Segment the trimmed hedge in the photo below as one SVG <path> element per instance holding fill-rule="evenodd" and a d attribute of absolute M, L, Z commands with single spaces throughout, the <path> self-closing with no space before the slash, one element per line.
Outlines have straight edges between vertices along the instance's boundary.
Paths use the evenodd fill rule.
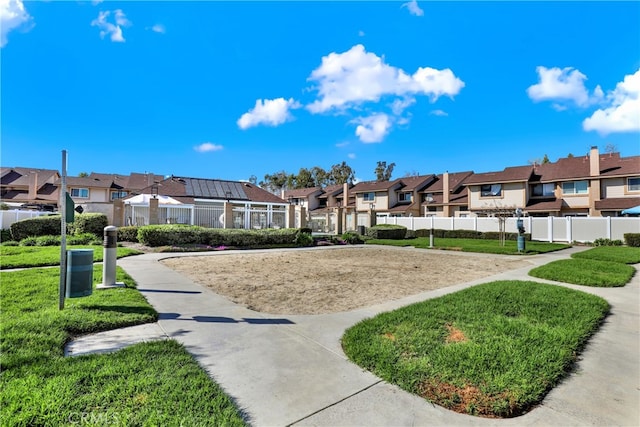
<path fill-rule="evenodd" d="M 169 225 L 152 225 L 139 227 L 137 233 L 137 240 L 142 244 L 153 247 L 164 246 L 176 246 L 198 244 L 214 247 L 224 246 L 235 247 L 251 247 L 275 245 L 304 245 L 308 239 L 300 239 L 297 234 L 306 234 L 297 229 L 264 229 L 256 230 L 234 229 L 219 229 L 205 228 L 197 226 L 171 224 Z"/>
<path fill-rule="evenodd" d="M 61 219 L 60 215 L 51 215 L 21 220 L 11 224 L 10 229 L 13 240 L 20 241 L 28 237 L 34 237 L 52 235 L 60 235 L 61 231 Z"/>
<path fill-rule="evenodd" d="M 108 219 L 105 214 L 97 213 L 74 214 L 73 230 L 73 234 L 91 233 L 99 237 L 104 236 L 104 228 L 108 226 Z"/>
<path fill-rule="evenodd" d="M 10 231 L 12 239 L 17 241 L 21 241 L 29 237 L 51 236 L 60 235 L 61 231 L 61 215 L 50 215 L 26 219 L 15 222 L 10 227 Z M 88 213 L 84 214 L 75 214 L 73 223 L 68 225 L 67 234 L 82 235 L 86 233 L 91 233 L 98 238 L 102 238 L 104 234 L 104 229 L 108 224 L 108 220 L 106 214 L 94 213 Z"/>
<path fill-rule="evenodd" d="M 407 231 L 407 227 L 399 225 L 387 224 L 379 224 L 381 225 L 376 225 L 366 230 L 366 235 L 374 239 L 386 239 L 401 240 L 405 238 Z"/>
<path fill-rule="evenodd" d="M 124 241 L 138 243 L 138 234 L 139 226 L 125 226 L 117 228 L 117 241 L 119 242 Z"/>
<path fill-rule="evenodd" d="M 624 239 L 627 246 L 634 247 L 640 247 L 640 233 L 625 233 L 624 235 Z"/>
<path fill-rule="evenodd" d="M 12 241 L 13 240 L 12 235 L 10 229 L 3 229 L 1 230 L 0 231 L 0 242 Z"/>
<path fill-rule="evenodd" d="M 476 239 L 499 240 L 500 236 L 500 232 L 483 232 L 472 230 L 452 230 L 434 229 L 433 234 L 435 238 L 455 238 Z M 419 229 L 415 231 L 415 237 L 429 237 L 431 233 L 431 229 Z M 518 233 L 505 233 L 506 240 L 517 240 Z M 531 233 L 524 233 L 525 240 L 531 241 Z"/>

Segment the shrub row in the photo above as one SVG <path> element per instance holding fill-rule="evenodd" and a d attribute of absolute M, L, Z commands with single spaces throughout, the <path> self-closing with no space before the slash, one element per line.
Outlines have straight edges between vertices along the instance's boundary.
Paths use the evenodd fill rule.
<path fill-rule="evenodd" d="M 594 246 L 622 246 L 623 244 L 622 240 L 613 240 L 606 238 L 597 238 L 593 243 Z"/>
<path fill-rule="evenodd" d="M 21 220 L 11 224 L 10 228 L 11 240 L 21 241 L 28 237 L 51 236 L 60 235 L 61 231 L 61 215 L 51 215 Z M 98 237 L 104 236 L 104 229 L 108 224 L 108 220 L 106 215 L 98 213 L 87 213 L 83 214 L 75 214 L 73 223 L 68 226 L 68 234 L 78 235 L 86 233 L 91 233 Z"/>
<path fill-rule="evenodd" d="M 366 234 L 369 237 L 375 239 L 388 239 L 399 240 L 404 239 L 407 233 L 407 228 L 403 226 L 399 225 L 387 224 L 379 224 L 371 227 L 367 229 Z"/>
<path fill-rule="evenodd" d="M 117 241 L 120 242 L 124 241 L 138 243 L 138 234 L 139 226 L 124 226 L 117 229 Z"/>
<path fill-rule="evenodd" d="M 142 244 L 153 247 L 164 246 L 176 246 L 194 244 L 200 244 L 215 247 L 221 246 L 248 247 L 275 245 L 307 245 L 313 240 L 301 236 L 311 236 L 307 233 L 303 233 L 296 229 L 265 229 L 255 230 L 233 229 L 215 229 L 184 225 L 150 225 L 137 228 L 137 240 Z"/>
<path fill-rule="evenodd" d="M 61 246 L 61 235 L 51 235 L 49 236 L 27 237 L 19 242 L 20 246 Z M 93 233 L 84 233 L 66 237 L 66 243 L 69 245 L 102 245 L 103 242 Z"/>
<path fill-rule="evenodd" d="M 640 233 L 625 233 L 624 236 L 625 241 L 628 246 L 633 247 L 640 247 Z"/>
<path fill-rule="evenodd" d="M 452 238 L 475 239 L 500 240 L 500 232 L 483 232 L 472 230 L 453 230 L 433 229 L 433 236 L 436 238 Z M 415 231 L 415 237 L 429 237 L 431 233 L 431 229 L 419 229 Z M 518 233 L 509 232 L 504 234 L 507 240 L 517 240 Z M 531 241 L 531 233 L 524 233 L 525 240 Z"/>

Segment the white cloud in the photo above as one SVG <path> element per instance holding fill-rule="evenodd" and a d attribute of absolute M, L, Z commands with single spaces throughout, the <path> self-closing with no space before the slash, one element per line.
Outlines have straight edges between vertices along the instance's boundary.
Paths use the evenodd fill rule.
<path fill-rule="evenodd" d="M 223 145 L 214 144 L 210 142 L 206 142 L 194 147 L 194 150 L 198 152 L 208 152 L 219 151 L 223 149 Z"/>
<path fill-rule="evenodd" d="M 4 47 L 8 42 L 8 33 L 13 30 L 23 26 L 28 23 L 32 22 L 32 18 L 26 10 L 22 1 L 20 0 L 0 0 L 0 47 Z"/>
<path fill-rule="evenodd" d="M 364 37 L 365 36 L 365 32 L 361 30 L 358 32 L 358 36 L 360 37 Z"/>
<path fill-rule="evenodd" d="M 404 110 L 415 103 L 416 102 L 415 98 L 411 97 L 407 97 L 407 98 L 400 99 L 400 98 L 394 100 L 390 106 L 393 113 L 393 114 L 397 115 L 401 115 Z"/>
<path fill-rule="evenodd" d="M 354 159 L 356 158 L 356 154 L 354 153 L 350 153 L 346 156 L 350 159 Z"/>
<path fill-rule="evenodd" d="M 458 94 L 464 86 L 464 82 L 457 78 L 450 69 L 439 70 L 431 68 L 419 68 L 413 75 L 409 75 L 402 69 L 386 64 L 382 58 L 373 53 L 366 52 L 363 45 L 359 44 L 344 53 L 331 53 L 323 58 L 320 66 L 312 72 L 308 80 L 316 82 L 319 99 L 308 105 L 307 109 L 313 113 L 320 113 L 330 111 L 340 111 L 348 108 L 352 108 L 366 102 L 378 102 L 382 96 L 393 96 L 407 98 L 417 95 L 425 95 L 430 97 L 432 102 L 444 95 L 452 97 Z"/>
<path fill-rule="evenodd" d="M 400 7 L 407 7 L 407 8 L 412 15 L 417 16 L 422 16 L 424 15 L 424 11 L 419 7 L 416 0 L 412 0 L 408 2 L 401 5 L 403 6 Z"/>
<path fill-rule="evenodd" d="M 368 117 L 360 117 L 352 120 L 351 123 L 358 124 L 355 133 L 363 143 L 376 143 L 381 142 L 388 133 L 392 123 L 391 117 L 383 113 L 378 113 Z"/>
<path fill-rule="evenodd" d="M 127 19 L 125 14 L 119 9 L 112 11 L 100 11 L 98 17 L 91 22 L 91 26 L 97 26 L 100 30 L 100 37 L 103 38 L 108 35 L 109 35 L 111 41 L 116 42 L 125 42 L 125 40 L 122 31 L 122 27 L 127 27 L 131 25 L 131 22 Z M 113 12 L 113 23 L 107 21 L 110 17 Z"/>
<path fill-rule="evenodd" d="M 156 24 L 151 27 L 151 31 L 158 33 L 165 34 L 166 30 L 166 28 L 161 24 Z"/>
<path fill-rule="evenodd" d="M 597 86 L 591 96 L 584 83 L 588 78 L 578 70 L 571 67 L 560 69 L 559 67 L 547 68 L 539 65 L 536 69 L 539 77 L 539 83 L 531 86 L 527 89 L 528 96 L 535 102 L 551 100 L 554 101 L 556 106 L 563 106 L 556 101 L 569 101 L 580 107 L 585 107 L 600 101 L 603 95 L 601 87 Z"/>
<path fill-rule="evenodd" d="M 616 88 L 607 94 L 605 101 L 606 107 L 597 110 L 589 117 L 583 121 L 583 129 L 586 131 L 596 131 L 602 135 L 607 135 L 611 133 L 624 132 L 635 132 L 640 131 L 640 68 L 634 74 L 626 75 L 622 82 L 617 83 Z"/>
<path fill-rule="evenodd" d="M 345 147 L 349 145 L 349 142 L 347 141 L 342 141 L 344 142 L 336 143 L 336 147 L 340 147 L 339 148 Z"/>
<path fill-rule="evenodd" d="M 264 100 L 260 99 L 256 100 L 255 106 L 246 113 L 241 116 L 237 123 L 240 128 L 244 129 L 261 124 L 272 126 L 277 126 L 293 119 L 289 111 L 291 109 L 300 108 L 300 104 L 292 98 L 285 100 L 283 97 L 271 100 L 266 99 Z"/>
<path fill-rule="evenodd" d="M 92 0 L 91 4 L 94 5 L 94 6 L 99 4 L 103 2 L 105 0 Z"/>
<path fill-rule="evenodd" d="M 448 116 L 448 113 L 440 109 L 435 109 L 437 110 L 433 110 L 428 114 L 442 117 L 444 117 Z"/>

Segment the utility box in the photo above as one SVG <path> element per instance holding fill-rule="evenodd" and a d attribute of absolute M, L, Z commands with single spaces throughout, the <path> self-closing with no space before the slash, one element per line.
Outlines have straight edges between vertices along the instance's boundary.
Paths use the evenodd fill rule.
<path fill-rule="evenodd" d="M 67 251 L 66 270 L 66 297 L 70 298 L 88 296 L 92 294 L 93 284 L 93 249 L 75 249 Z"/>

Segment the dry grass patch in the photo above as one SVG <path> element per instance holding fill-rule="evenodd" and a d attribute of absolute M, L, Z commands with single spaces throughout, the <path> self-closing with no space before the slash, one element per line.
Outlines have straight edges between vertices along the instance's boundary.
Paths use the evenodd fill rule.
<path fill-rule="evenodd" d="M 162 260 L 163 264 L 187 276 L 195 282 L 205 286 L 237 303 L 257 311 L 275 314 L 320 314 L 346 311 L 373 305 L 419 293 L 490 276 L 502 272 L 527 266 L 529 262 L 520 258 L 499 255 L 451 253 L 379 246 L 356 246 L 311 250 L 218 253 L 211 256 L 183 257 Z"/>

